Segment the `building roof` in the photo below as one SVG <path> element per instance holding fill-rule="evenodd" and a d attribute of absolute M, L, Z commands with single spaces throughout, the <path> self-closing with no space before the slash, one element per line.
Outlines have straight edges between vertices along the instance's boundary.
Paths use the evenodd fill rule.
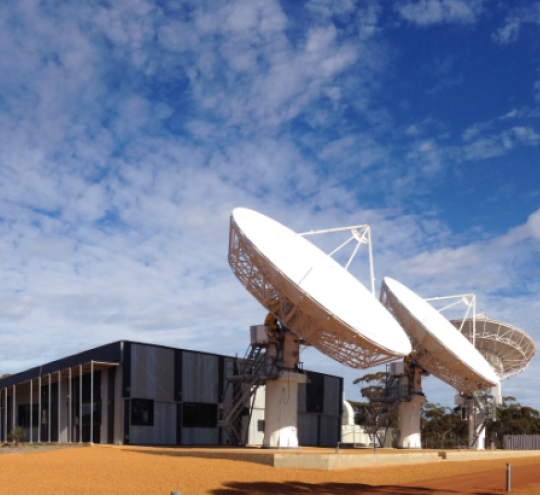
<path fill-rule="evenodd" d="M 233 357 L 224 355 L 202 351 L 178 348 L 156 344 L 125 340 L 121 340 L 100 346 L 75 354 L 16 373 L 0 380 L 0 389 L 41 377 L 54 373 L 81 365 L 86 365 L 93 361 L 97 363 L 99 368 L 99 364 L 106 366 L 110 363 L 119 363 L 123 362 L 123 351 L 126 343 L 150 346 L 216 356 L 228 358 Z M 88 373 L 89 369 L 84 368 L 83 372 Z M 57 379 L 53 377 L 53 382 Z"/>

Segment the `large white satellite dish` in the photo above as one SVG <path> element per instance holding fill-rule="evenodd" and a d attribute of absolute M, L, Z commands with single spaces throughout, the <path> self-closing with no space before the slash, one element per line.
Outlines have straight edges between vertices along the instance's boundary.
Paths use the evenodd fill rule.
<path fill-rule="evenodd" d="M 500 382 L 498 378 L 490 365 L 472 344 L 442 315 L 430 304 L 405 286 L 393 279 L 385 277 L 381 287 L 381 301 L 397 319 L 410 337 L 413 348 L 413 357 L 420 367 L 431 373 L 463 393 L 469 394 L 476 391 L 491 388 Z"/>
<path fill-rule="evenodd" d="M 229 262 L 235 274 L 251 294 L 269 311 L 293 332 L 320 351 L 341 363 L 354 368 L 363 368 L 394 360 L 410 353 L 411 347 L 408 337 L 396 321 L 367 289 L 338 263 L 302 236 L 266 216 L 245 208 L 236 208 L 231 214 L 230 229 Z"/>

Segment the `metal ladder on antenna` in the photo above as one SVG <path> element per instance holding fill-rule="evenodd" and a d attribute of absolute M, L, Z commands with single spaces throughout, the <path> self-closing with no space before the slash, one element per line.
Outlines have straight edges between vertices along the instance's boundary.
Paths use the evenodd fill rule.
<path fill-rule="evenodd" d="M 478 435 L 475 435 L 471 448 L 474 448 L 478 441 L 479 437 L 483 430 L 485 430 L 485 426 L 492 423 L 494 419 L 494 408 L 493 397 L 489 391 L 483 391 L 479 392 L 473 392 L 472 396 L 474 403 L 478 408 L 481 415 L 483 419 L 482 427 Z M 473 415 L 474 421 L 474 428 L 476 432 L 476 415 Z"/>
<path fill-rule="evenodd" d="M 387 376 L 385 382 L 385 386 L 379 397 L 368 397 L 369 402 L 375 406 L 372 411 L 366 410 L 370 419 L 369 424 L 365 429 L 365 431 L 375 443 L 378 439 L 380 446 L 385 446 L 390 422 L 392 415 L 402 401 L 410 400 L 410 393 L 408 385 L 405 389 L 399 385 L 399 377 L 391 374 L 387 372 Z"/>
<path fill-rule="evenodd" d="M 232 395 L 230 408 L 226 411 L 225 403 L 219 404 L 221 420 L 217 424 L 226 431 L 231 445 L 244 445 L 247 440 L 242 438 L 242 414 L 246 407 L 252 408 L 253 404 L 249 404 L 250 399 L 254 396 L 259 386 L 264 385 L 265 381 L 277 377 L 275 362 L 266 363 L 266 346 L 259 344 L 252 344 L 248 349 L 244 358 L 241 362 L 239 374 L 228 377 L 227 383 L 224 394 L 224 398 L 226 398 L 229 390 L 232 390 Z M 266 366 L 270 369 L 265 370 Z"/>

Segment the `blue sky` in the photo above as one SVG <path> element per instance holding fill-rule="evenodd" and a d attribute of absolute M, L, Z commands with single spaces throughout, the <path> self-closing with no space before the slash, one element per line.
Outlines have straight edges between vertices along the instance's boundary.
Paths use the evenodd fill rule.
<path fill-rule="evenodd" d="M 18 1 L 0 5 L 0 347 L 0 372 L 12 372 L 103 343 L 125 338 L 224 353 L 245 352 L 248 326 L 263 320 L 264 312 L 234 277 L 227 264 L 228 216 L 236 205 L 256 209 L 299 231 L 364 223 L 372 226 L 377 289 L 383 276 L 393 276 L 425 297 L 476 292 L 480 308 L 494 318 L 507 320 L 540 339 L 540 154 L 540 2 L 498 2 L 485 0 L 335 1 L 278 2 L 273 0 L 175 2 L 171 1 L 59 2 Z M 523 375 L 504 384 L 504 391 L 540 408 L 536 376 L 540 367 L 535 360 Z M 352 379 L 363 373 L 340 366 L 310 349 L 303 355 L 306 367 L 345 376 L 348 398 L 358 398 Z M 430 400 L 451 404 L 453 391 L 432 377 L 425 382 Z M 362 257 L 350 269 L 362 280 L 368 280 Z"/>

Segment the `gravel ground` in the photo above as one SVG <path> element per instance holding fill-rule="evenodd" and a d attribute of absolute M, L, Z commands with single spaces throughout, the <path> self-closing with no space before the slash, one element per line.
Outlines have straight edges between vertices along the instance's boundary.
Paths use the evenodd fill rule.
<path fill-rule="evenodd" d="M 85 444 L 81 445 L 77 444 L 35 443 L 22 443 L 16 446 L 10 443 L 4 443 L 0 445 L 0 454 L 19 454 L 54 451 L 66 449 L 81 448 Z"/>
<path fill-rule="evenodd" d="M 36 452 L 32 454 L 3 456 L 0 462 L 0 484 L 2 493 L 18 494 L 37 493 L 41 495 L 54 494 L 136 494 L 169 495 L 173 490 L 182 491 L 183 495 L 261 495 L 266 494 L 301 495 L 310 494 L 324 495 L 397 494 L 402 495 L 464 493 L 504 493 L 498 487 L 504 478 L 506 460 L 454 462 L 440 462 L 436 464 L 355 469 L 331 472 L 273 468 L 251 463 L 153 454 L 151 449 L 142 450 L 100 447 L 61 449 L 50 452 Z M 540 494 L 540 458 L 514 459 L 510 460 L 514 471 L 514 495 Z"/>

